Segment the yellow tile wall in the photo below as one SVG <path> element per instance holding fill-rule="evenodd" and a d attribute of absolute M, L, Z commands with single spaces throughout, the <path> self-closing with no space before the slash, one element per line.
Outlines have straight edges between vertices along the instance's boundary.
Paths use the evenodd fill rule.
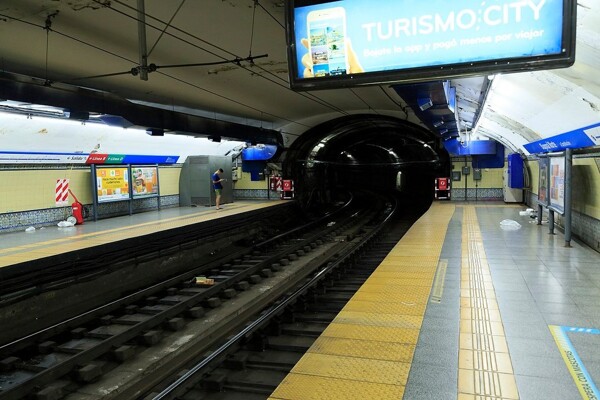
<path fill-rule="evenodd" d="M 471 173 L 466 177 L 461 174 L 461 181 L 452 181 L 453 187 L 464 189 L 465 185 L 465 178 L 467 181 L 467 188 L 469 189 L 478 187 L 479 188 L 486 188 L 495 189 L 503 187 L 503 171 L 507 167 L 506 162 L 504 168 L 482 168 L 482 179 L 477 182 L 473 180 L 473 170 L 470 159 L 468 160 L 466 165 L 471 168 Z M 462 171 L 462 167 L 465 166 L 464 157 L 452 159 L 453 171 Z"/>
<path fill-rule="evenodd" d="M 251 173 L 242 172 L 242 168 L 238 166 L 238 180 L 235 182 L 234 189 L 238 190 L 247 189 L 267 189 L 267 181 L 266 179 L 259 181 L 251 181 Z"/>
<path fill-rule="evenodd" d="M 55 207 L 55 188 L 57 179 L 70 179 L 69 186 L 80 202 L 84 204 L 89 204 L 93 202 L 91 190 L 91 169 L 48 169 L 46 170 L 6 170 L 0 171 L 0 213 L 8 213 L 50 208 Z M 169 167 L 167 168 L 160 168 L 159 173 L 161 196 L 174 195 L 179 194 L 179 176 L 181 171 L 181 167 Z M 73 199 L 69 198 L 69 205 Z"/>

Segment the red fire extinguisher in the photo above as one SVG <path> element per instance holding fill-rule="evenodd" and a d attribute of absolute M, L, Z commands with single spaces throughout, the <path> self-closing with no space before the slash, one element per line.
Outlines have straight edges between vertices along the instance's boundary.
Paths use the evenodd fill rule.
<path fill-rule="evenodd" d="M 84 222 L 84 218 L 83 214 L 84 212 L 82 203 L 80 203 L 76 197 L 70 189 L 69 188 L 69 192 L 73 197 L 75 201 L 71 204 L 72 209 L 72 213 L 76 220 L 77 225 L 78 224 L 83 224 Z"/>

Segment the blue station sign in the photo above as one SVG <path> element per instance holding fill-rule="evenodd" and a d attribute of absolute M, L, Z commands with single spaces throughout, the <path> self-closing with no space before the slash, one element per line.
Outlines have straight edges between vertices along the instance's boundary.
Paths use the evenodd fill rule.
<path fill-rule="evenodd" d="M 562 151 L 569 148 L 574 149 L 598 146 L 600 145 L 600 123 L 592 125 L 536 141 L 524 145 L 524 147 L 530 154 L 554 152 Z"/>

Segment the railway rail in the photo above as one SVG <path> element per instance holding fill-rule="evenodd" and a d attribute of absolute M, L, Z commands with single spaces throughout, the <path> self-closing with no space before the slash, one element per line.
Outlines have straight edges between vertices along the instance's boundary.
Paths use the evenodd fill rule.
<path fill-rule="evenodd" d="M 397 217 L 398 209 L 385 212 L 386 220 L 377 220 L 352 241 L 342 256 L 335 261 L 328 260 L 305 282 L 278 300 L 253 321 L 248 323 L 213 352 L 185 371 L 179 372 L 177 379 L 142 398 L 155 400 L 170 399 L 189 399 L 248 400 L 268 398 L 297 362 L 410 227 L 418 215 L 413 214 Z"/>
<path fill-rule="evenodd" d="M 353 206 L 350 202 L 338 211 L 255 245 L 245 251 L 222 258 L 220 263 L 215 262 L 158 283 L 29 335 L 0 346 L 0 399 L 19 399 L 29 397 L 44 399 L 61 398 L 84 384 L 96 381 L 106 374 L 167 337 L 171 340 L 195 320 L 201 320 L 209 314 L 217 314 L 227 302 L 235 303 L 235 297 L 246 295 L 243 306 L 234 314 L 229 310 L 222 312 L 229 315 L 199 334 L 193 349 L 200 354 L 250 318 L 307 277 L 314 269 L 333 262 L 361 241 L 356 239 L 373 230 L 382 219 L 384 203 L 378 208 Z M 166 378 L 162 373 L 150 377 L 146 374 L 137 386 L 121 391 L 120 398 L 131 398 Z M 274 273 L 285 277 L 280 283 L 266 291 L 257 290 L 251 295 L 253 288 L 269 280 Z M 198 355 L 184 351 L 177 364 L 160 370 L 172 373 Z M 214 281 L 214 285 L 196 286 L 194 277 L 202 273 Z M 283 268 L 291 271 L 284 275 Z M 248 296 L 254 296 L 250 302 Z"/>

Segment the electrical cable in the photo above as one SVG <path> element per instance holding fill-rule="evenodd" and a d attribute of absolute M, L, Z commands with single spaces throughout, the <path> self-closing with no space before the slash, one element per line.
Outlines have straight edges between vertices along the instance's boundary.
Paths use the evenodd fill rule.
<path fill-rule="evenodd" d="M 169 21 L 161 32 L 154 44 L 148 52 L 147 56 L 149 57 L 154 49 L 161 39 L 167 29 L 170 27 L 173 20 L 179 12 L 186 0 L 182 0 L 180 4 L 175 12 Z"/>
<path fill-rule="evenodd" d="M 263 68 L 257 64 L 253 65 L 267 74 L 281 81 L 282 83 L 275 82 L 275 81 L 266 77 L 265 75 L 257 74 L 249 68 L 240 65 L 240 67 L 251 73 L 255 74 L 268 81 L 289 90 L 289 85 L 288 81 Z M 296 94 L 318 103 L 322 106 L 329 108 L 344 115 L 350 114 L 340 108 L 312 94 L 296 92 Z M 173 30 L 189 36 L 201 42 L 237 58 L 241 57 L 225 49 L 177 27 L 172 25 Z M 146 26 L 160 31 L 161 29 L 145 21 L 141 21 L 136 17 L 128 14 L 109 5 L 108 6 L 99 0 L 92 0 L 95 2 L 133 20 L 139 22 L 143 22 Z M 226 61 L 226 58 L 171 33 L 167 32 L 164 33 L 174 38 Z M 113 0 L 113 2 L 121 5 L 137 13 L 137 9 L 119 0 Z M 156 21 L 162 24 L 166 25 L 167 23 L 149 14 L 144 13 L 145 17 Z"/>
<path fill-rule="evenodd" d="M 367 101 L 366 101 L 351 88 L 348 89 L 361 101 L 366 105 L 368 109 L 379 115 L 381 114 L 375 110 L 369 105 Z"/>

